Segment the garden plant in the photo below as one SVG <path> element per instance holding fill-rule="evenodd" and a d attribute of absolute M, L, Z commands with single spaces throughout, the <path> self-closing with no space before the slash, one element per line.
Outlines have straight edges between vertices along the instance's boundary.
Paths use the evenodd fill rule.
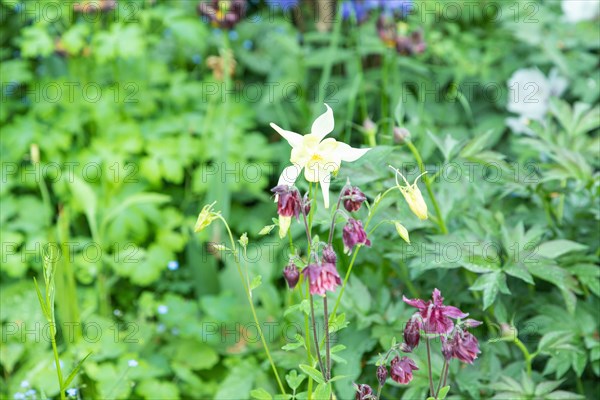
<path fill-rule="evenodd" d="M 303 400 L 352 399 L 594 399 L 600 396 L 600 105 L 600 0 L 591 0 L 0 0 L 1 156 L 0 399 L 214 399 Z"/>

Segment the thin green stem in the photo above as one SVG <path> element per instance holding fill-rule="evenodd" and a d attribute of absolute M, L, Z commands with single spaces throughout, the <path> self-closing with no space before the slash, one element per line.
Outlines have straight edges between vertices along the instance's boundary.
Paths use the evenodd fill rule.
<path fill-rule="evenodd" d="M 326 357 L 326 367 L 325 382 L 329 381 L 331 378 L 331 374 L 330 339 L 329 331 L 328 308 L 328 303 L 327 296 L 324 296 L 323 299 L 324 312 L 325 332 Z"/>
<path fill-rule="evenodd" d="M 429 386 L 430 392 L 430 396 L 434 396 L 435 395 L 433 381 L 432 374 L 431 359 L 430 340 L 428 337 L 426 340 L 427 358 L 428 368 Z"/>
<path fill-rule="evenodd" d="M 255 324 L 256 324 L 259 335 L 266 354 L 271 366 L 279 387 L 283 395 L 287 395 L 280 378 L 275 364 L 266 341 L 253 303 L 251 291 L 244 278 L 244 275 L 242 271 L 241 266 L 237 253 L 234 253 L 234 260 L 244 287 L 244 290 L 251 309 Z M 224 223 L 230 239 L 232 250 L 236 248 L 236 244 L 229 226 L 223 216 L 219 214 L 218 218 Z"/>
<path fill-rule="evenodd" d="M 436 212 L 437 220 L 440 230 L 442 234 L 447 234 L 448 230 L 440 208 L 431 186 L 431 181 L 427 175 L 423 175 L 423 182 L 425 183 L 428 194 Z M 418 150 L 411 141 L 407 141 L 406 143 L 411 152 L 415 158 L 422 174 L 426 172 L 424 164 Z"/>
<path fill-rule="evenodd" d="M 532 371 L 532 360 L 537 354 L 538 353 L 531 354 L 522 342 L 517 338 L 515 338 L 514 342 L 521 351 L 523 353 L 525 361 L 527 373 L 529 377 L 531 377 Z"/>
<path fill-rule="evenodd" d="M 314 304 L 313 297 L 314 296 L 310 295 L 310 306 L 312 323 L 313 337 L 315 343 L 315 347 L 317 351 L 317 358 L 320 369 L 322 374 L 325 379 L 326 375 L 326 371 L 323 364 L 320 354 L 319 349 L 319 344 L 317 332 L 316 327 L 316 322 L 314 308 Z"/>
<path fill-rule="evenodd" d="M 56 326 L 54 321 L 52 321 L 51 326 L 51 341 L 57 372 L 59 383 L 61 400 L 65 400 L 66 398 L 63 385 L 63 378 L 61 366 L 55 338 L 56 334 Z"/>
<path fill-rule="evenodd" d="M 441 372 L 439 381 L 437 389 L 435 393 L 435 396 L 436 400 L 442 387 L 443 381 L 445 378 L 446 373 L 447 375 L 448 362 L 449 361 L 445 359 Z"/>

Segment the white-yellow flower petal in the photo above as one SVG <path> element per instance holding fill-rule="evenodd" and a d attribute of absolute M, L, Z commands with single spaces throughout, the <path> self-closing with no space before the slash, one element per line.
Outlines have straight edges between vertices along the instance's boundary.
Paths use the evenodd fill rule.
<path fill-rule="evenodd" d="M 270 123 L 270 126 L 280 134 L 290 145 L 293 148 L 300 146 L 303 140 L 303 135 L 298 134 L 298 133 L 282 129 L 282 128 L 277 125 L 273 123 Z"/>
<path fill-rule="evenodd" d="M 292 187 L 300 174 L 302 169 L 299 165 L 293 164 L 293 165 L 286 167 L 282 172 L 280 176 L 278 181 L 278 185 L 282 185 L 284 184 Z"/>
<path fill-rule="evenodd" d="M 331 176 L 330 174 L 323 174 L 319 177 L 320 179 L 320 184 L 323 196 L 324 205 L 326 209 L 329 208 L 329 191 Z"/>
<path fill-rule="evenodd" d="M 322 139 L 334 130 L 334 117 L 332 109 L 326 104 L 325 105 L 327 109 L 326 112 L 319 116 L 314 122 L 311 129 L 311 133 L 315 135 L 320 139 Z"/>
<path fill-rule="evenodd" d="M 357 160 L 366 154 L 371 148 L 354 148 L 343 142 L 338 142 L 337 153 L 341 160 L 348 162 L 352 162 Z"/>

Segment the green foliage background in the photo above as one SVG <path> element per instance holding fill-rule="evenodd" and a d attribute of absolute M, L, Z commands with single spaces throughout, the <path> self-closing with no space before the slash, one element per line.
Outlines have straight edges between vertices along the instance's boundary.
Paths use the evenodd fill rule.
<path fill-rule="evenodd" d="M 339 399 L 353 398 L 352 382 L 375 383 L 375 358 L 400 332 L 413 311 L 401 301 L 401 296 L 427 298 L 436 286 L 448 301 L 486 323 L 475 331 L 483 351 L 475 366 L 452 365 L 450 381 L 454 398 L 561 398 L 594 397 L 599 394 L 600 350 L 598 323 L 599 161 L 598 55 L 600 33 L 595 21 L 570 24 L 563 21 L 559 2 L 501 2 L 495 15 L 483 13 L 486 2 L 455 1 L 464 12 L 455 19 L 443 14 L 411 14 L 404 21 L 410 29 L 422 28 L 427 46 L 425 53 L 403 57 L 379 41 L 373 18 L 359 26 L 336 18 L 329 32 L 319 32 L 306 2 L 303 18 L 280 12 L 266 13 L 263 3 L 251 5 L 250 14 L 265 18 L 241 20 L 233 33 L 215 28 L 196 15 L 196 1 L 119 1 L 116 10 L 86 16 L 71 11 L 72 4 L 63 3 L 60 18 L 39 17 L 50 2 L 1 1 L 2 138 L 1 238 L 2 399 L 25 391 L 24 381 L 41 396 L 59 396 L 51 352 L 31 278 L 41 275 L 43 248 L 59 248 L 56 300 L 61 358 L 67 370 L 91 351 L 75 384 L 81 398 L 249 398 L 252 388 L 277 392 L 258 340 L 248 340 L 240 327 L 252 321 L 232 261 L 207 252 L 206 243 L 224 241 L 224 232 L 218 227 L 194 236 L 192 226 L 202 205 L 215 200 L 237 234 L 248 232 L 255 247 L 252 269 L 264 281 L 255 294 L 261 321 L 279 321 L 269 342 L 279 367 L 293 370 L 302 360 L 300 349 L 285 351 L 285 325 L 300 322 L 300 312 L 283 313 L 297 299 L 286 289 L 281 274 L 289 250 L 273 236 L 256 235 L 276 215 L 269 191 L 288 160 L 289 148 L 267 125 L 273 121 L 285 128 L 305 132 L 326 101 L 336 110 L 335 137 L 355 145 L 378 145 L 359 162 L 343 166 L 332 187 L 335 193 L 349 176 L 371 199 L 394 183 L 388 164 L 417 172 L 409 149 L 393 140 L 394 119 L 410 131 L 430 173 L 449 232 L 441 233 L 431 221 L 417 221 L 398 195 L 386 201 L 379 218 L 401 220 L 411 233 L 411 247 L 400 240 L 391 225 L 383 225 L 371 238 L 373 247 L 362 250 L 341 307 L 349 324 L 335 338 L 347 348 L 338 352 L 333 374 L 347 376 L 334 384 Z M 536 67 L 547 75 L 553 67 L 569 82 L 562 99 L 553 99 L 543 123 L 532 121 L 530 135 L 517 135 L 506 127 L 507 81 L 517 69 Z M 207 59 L 230 47 L 237 64 L 229 93 L 206 65 Z M 385 386 L 384 398 L 425 398 L 428 377 L 422 367 L 409 387 Z M 360 126 L 368 116 L 378 123 L 377 137 L 369 137 Z M 526 355 L 532 355 L 532 374 L 526 374 Z M 301 242 L 303 231 L 293 226 L 294 237 Z M 517 334 L 527 351 L 512 343 Z M 177 271 L 166 268 L 171 261 L 179 262 Z M 342 275 L 349 261 L 340 256 Z"/>

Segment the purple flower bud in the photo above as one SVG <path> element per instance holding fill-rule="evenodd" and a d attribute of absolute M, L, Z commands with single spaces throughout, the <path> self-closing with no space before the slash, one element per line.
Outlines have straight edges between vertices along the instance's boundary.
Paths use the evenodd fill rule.
<path fill-rule="evenodd" d="M 381 386 L 384 386 L 387 378 L 388 373 L 387 369 L 385 365 L 380 365 L 377 369 L 377 377 L 378 381 Z"/>
<path fill-rule="evenodd" d="M 482 324 L 482 323 L 483 322 L 472 319 L 468 319 L 464 321 L 463 322 L 463 326 L 466 328 L 473 328 L 478 326 Z"/>
<path fill-rule="evenodd" d="M 358 187 L 347 187 L 342 194 L 343 200 L 343 204 L 345 209 L 350 212 L 354 212 L 359 210 L 362 204 L 366 200 L 366 196 L 362 193 Z"/>
<path fill-rule="evenodd" d="M 441 338 L 442 344 L 441 348 L 444 358 L 448 361 L 452 358 L 453 354 L 453 349 L 451 344 L 446 337 L 442 336 Z"/>
<path fill-rule="evenodd" d="M 420 338 L 420 322 L 417 317 L 413 317 L 406 325 L 403 334 L 404 340 L 407 346 L 411 351 L 418 346 Z"/>
<path fill-rule="evenodd" d="M 322 253 L 323 261 L 326 263 L 334 264 L 335 265 L 337 261 L 337 257 L 335 252 L 332 247 L 333 246 L 327 245 L 324 249 Z"/>
<path fill-rule="evenodd" d="M 291 262 L 284 268 L 283 273 L 284 277 L 287 283 L 289 288 L 292 289 L 295 287 L 299 279 L 299 273 L 298 269 L 294 263 L 292 262 Z"/>
<path fill-rule="evenodd" d="M 362 222 L 354 219 L 350 218 L 347 224 L 343 229 L 343 237 L 344 249 L 345 253 L 349 254 L 353 250 L 354 246 L 358 244 L 362 244 L 370 246 L 371 244 L 363 227 Z"/>
<path fill-rule="evenodd" d="M 310 213 L 311 207 L 311 202 L 308 196 L 308 193 L 306 193 L 303 198 L 303 200 L 302 205 L 304 214 L 307 215 Z"/>
<path fill-rule="evenodd" d="M 373 392 L 372 388 L 368 385 L 364 384 L 355 385 L 356 391 L 357 391 L 355 399 L 358 400 L 366 400 L 373 399 Z"/>
<path fill-rule="evenodd" d="M 393 129 L 393 133 L 394 141 L 399 144 L 401 144 L 405 142 L 411 135 L 409 130 L 403 127 L 398 127 L 396 125 Z"/>

